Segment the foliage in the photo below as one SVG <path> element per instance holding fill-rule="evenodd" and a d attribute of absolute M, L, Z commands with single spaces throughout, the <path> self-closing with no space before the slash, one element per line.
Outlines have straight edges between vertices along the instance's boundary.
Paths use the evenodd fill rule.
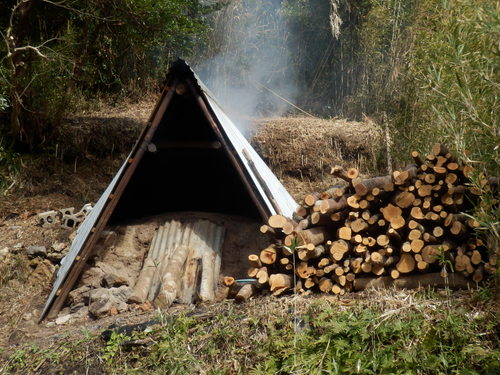
<path fill-rule="evenodd" d="M 0 30 L 4 39 L 0 45 L 0 74 L 0 106 L 6 107 L 13 116 L 8 125 L 8 116 L 0 118 L 0 134 L 8 135 L 31 146 L 46 146 L 62 117 L 78 104 L 77 100 L 83 97 L 95 97 L 103 94 L 123 96 L 154 87 L 166 70 L 166 66 L 179 55 L 189 56 L 195 44 L 203 39 L 208 27 L 205 15 L 220 7 L 217 2 L 171 0 L 167 1 L 133 0 L 93 1 L 4 0 L 0 2 Z"/>
<path fill-rule="evenodd" d="M 413 303 L 403 303 L 398 307 L 381 309 L 363 302 L 341 309 L 337 304 L 323 300 L 313 301 L 305 314 L 296 315 L 293 311 L 262 309 L 260 300 L 258 309 L 250 311 L 227 304 L 220 312 L 172 316 L 155 329 L 133 334 L 129 337 L 115 333 L 108 342 L 99 342 L 90 336 L 63 350 L 64 341 L 56 348 L 31 352 L 23 348 L 10 357 L 10 371 L 16 372 L 28 371 L 45 359 L 50 359 L 40 369 L 49 372 L 64 368 L 74 368 L 78 363 L 80 371 L 95 370 L 96 363 L 84 363 L 83 358 L 102 358 L 104 367 L 99 370 L 108 373 L 159 373 L 182 374 L 203 372 L 209 374 L 381 374 L 495 374 L 500 368 L 498 338 L 495 333 L 499 326 L 493 310 L 471 310 L 459 301 L 444 302 L 421 293 Z"/>
<path fill-rule="evenodd" d="M 498 64 L 500 53 L 497 44 L 500 35 L 499 2 L 490 1 L 443 0 L 441 1 L 425 1 L 420 10 L 421 16 L 413 27 L 416 34 L 415 45 L 411 52 L 408 72 L 422 99 L 421 107 L 425 108 L 430 124 L 425 127 L 424 140 L 440 139 L 460 153 L 462 159 L 477 164 L 480 170 L 486 169 L 491 173 L 498 173 L 498 164 L 500 157 L 498 146 L 500 138 L 498 118 L 497 114 L 500 108 L 498 99 L 499 87 Z"/>

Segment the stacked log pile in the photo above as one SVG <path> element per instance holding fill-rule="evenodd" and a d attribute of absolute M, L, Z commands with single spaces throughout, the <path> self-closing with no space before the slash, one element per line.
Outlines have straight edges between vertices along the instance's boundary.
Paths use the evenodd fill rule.
<path fill-rule="evenodd" d="M 363 289 L 368 285 L 395 285 L 408 287 L 449 283 L 457 287 L 479 282 L 489 273 L 494 273 L 496 265 L 496 256 L 491 256 L 484 242 L 473 234 L 479 225 L 477 221 L 463 213 L 476 202 L 483 191 L 498 190 L 498 178 L 481 178 L 481 189 L 470 184 L 471 167 L 460 163 L 442 144 L 436 144 L 428 155 L 422 157 L 418 152 L 411 153 L 415 163 L 390 175 L 366 179 L 360 178 L 358 170 L 333 167 L 331 173 L 346 182 L 342 185 L 334 186 L 326 191 L 308 194 L 297 209 L 293 218 L 276 215 L 269 218 L 268 224 L 261 227 L 261 232 L 271 235 L 275 240 L 273 245 L 248 257 L 249 265 L 248 276 L 257 279 L 258 284 L 268 285 L 273 294 L 278 295 L 292 288 L 299 292 L 318 291 L 343 295 L 347 291 Z"/>

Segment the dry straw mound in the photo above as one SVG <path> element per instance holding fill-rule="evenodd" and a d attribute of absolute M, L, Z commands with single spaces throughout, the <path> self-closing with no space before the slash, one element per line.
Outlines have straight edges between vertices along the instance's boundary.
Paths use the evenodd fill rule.
<path fill-rule="evenodd" d="M 323 184 L 327 186 L 336 182 L 329 174 L 330 166 L 337 165 L 359 168 L 361 172 L 368 173 L 377 169 L 377 162 L 383 146 L 381 129 L 372 121 L 366 118 L 364 122 L 350 121 L 339 119 L 322 119 L 306 117 L 288 117 L 264 119 L 256 121 L 255 131 L 252 138 L 253 145 L 294 196 L 298 196 L 302 193 Z"/>

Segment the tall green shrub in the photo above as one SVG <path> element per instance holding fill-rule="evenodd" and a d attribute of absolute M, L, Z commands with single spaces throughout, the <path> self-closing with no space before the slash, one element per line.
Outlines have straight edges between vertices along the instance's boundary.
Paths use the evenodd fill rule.
<path fill-rule="evenodd" d="M 499 102 L 499 68 L 500 54 L 498 42 L 500 38 L 500 6 L 498 1 L 484 0 L 445 0 L 433 1 L 429 0 L 424 2 L 419 10 L 419 16 L 414 26 L 415 42 L 408 68 L 408 76 L 417 88 L 420 102 L 419 109 L 425 112 L 425 123 L 421 124 L 421 137 L 427 141 L 441 140 L 458 152 L 463 159 L 476 164 L 479 169 L 484 169 L 494 174 L 499 174 L 500 151 Z"/>

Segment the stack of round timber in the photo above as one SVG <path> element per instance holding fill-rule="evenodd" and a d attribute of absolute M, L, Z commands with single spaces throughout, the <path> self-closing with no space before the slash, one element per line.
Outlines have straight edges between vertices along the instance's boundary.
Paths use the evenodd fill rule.
<path fill-rule="evenodd" d="M 347 291 L 363 289 L 368 285 L 394 285 L 402 287 L 416 287 L 420 285 L 446 285 L 461 287 L 482 281 L 485 274 L 495 272 L 498 249 L 478 238 L 475 230 L 481 224 L 464 213 L 479 201 L 479 195 L 490 191 L 497 200 L 494 204 L 498 205 L 498 178 L 479 176 L 480 184 L 472 185 L 469 179 L 473 168 L 463 165 L 441 144 L 436 144 L 428 155 L 422 156 L 417 152 L 411 152 L 415 163 L 390 175 L 361 180 L 357 168 L 346 170 L 340 167 L 333 167 L 331 173 L 345 181 L 344 185 L 334 186 L 326 191 L 307 194 L 291 219 L 278 215 L 272 216 L 260 231 L 272 236 L 276 243 L 258 253 L 248 256 L 249 265 L 248 276 L 257 279 L 259 284 L 268 286 L 275 296 L 294 288 L 299 292 L 312 290 L 343 295 Z"/>

